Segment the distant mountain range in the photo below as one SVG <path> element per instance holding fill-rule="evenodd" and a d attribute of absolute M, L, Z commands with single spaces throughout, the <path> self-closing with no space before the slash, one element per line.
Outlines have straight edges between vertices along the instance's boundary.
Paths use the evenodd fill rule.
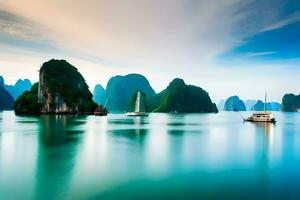
<path fill-rule="evenodd" d="M 245 100 L 244 103 L 246 107 L 246 111 L 247 110 L 249 111 L 253 109 L 252 108 L 257 102 L 257 100 L 253 100 L 249 99 L 250 100 Z"/>
<path fill-rule="evenodd" d="M 10 109 L 15 99 L 22 95 L 22 97 L 17 105 L 21 112 L 25 105 L 30 105 L 25 110 L 31 106 L 35 108 L 41 108 L 41 112 L 64 112 L 69 113 L 86 112 L 91 113 L 93 109 L 97 106 L 94 102 L 104 105 L 110 112 L 124 112 L 130 110 L 130 102 L 133 96 L 137 91 L 141 91 L 146 97 L 146 111 L 151 112 L 169 112 L 190 113 L 195 112 L 199 113 L 204 112 L 218 112 L 217 106 L 211 101 L 208 93 L 200 87 L 185 84 L 184 80 L 177 78 L 172 81 L 166 89 L 156 94 L 149 82 L 145 77 L 139 74 L 130 74 L 123 76 L 115 76 L 110 79 L 105 90 L 100 84 L 96 85 L 92 96 L 84 79 L 74 66 L 63 60 L 51 60 L 43 64 L 42 69 L 47 69 L 40 73 L 40 83 L 48 87 L 46 88 L 36 85 L 32 86 L 31 82 L 27 79 L 17 81 L 15 85 L 5 85 L 4 79 L 0 75 L 0 109 Z M 249 100 L 243 101 L 237 95 L 229 97 L 226 101 L 222 99 L 218 104 L 219 110 L 232 111 L 243 111 L 247 110 L 260 111 L 264 109 L 264 103 L 260 100 Z M 282 110 L 285 111 L 300 112 L 300 95 L 286 94 L 282 100 L 282 105 L 277 102 L 269 102 L 265 105 L 267 110 L 276 111 Z M 38 88 L 42 89 L 39 92 L 41 100 L 37 101 L 37 94 Z M 39 102 L 43 103 L 39 107 Z"/>
<path fill-rule="evenodd" d="M 5 90 L 4 85 L 4 80 L 2 76 L 0 76 L 0 110 L 7 110 L 12 108 L 13 101 L 14 101 L 12 96 Z"/>
<path fill-rule="evenodd" d="M 110 79 L 105 90 L 101 85 L 97 85 L 94 89 L 94 95 L 91 94 L 84 79 L 77 69 L 65 60 L 53 60 L 44 63 L 39 71 L 39 82 L 33 85 L 29 91 L 27 91 L 31 84 L 29 80 L 20 80 L 13 86 L 5 86 L 3 78 L 0 79 L 1 88 L 0 92 L 1 96 L 9 100 L 8 107 L 11 107 L 13 100 L 12 96 L 4 89 L 6 87 L 17 99 L 13 106 L 17 114 L 56 114 L 60 113 L 67 114 L 81 114 L 79 113 L 91 114 L 96 110 L 97 105 L 94 101 L 105 106 L 111 112 L 124 112 L 130 110 L 130 103 L 138 90 L 146 95 L 146 110 L 149 112 L 163 112 L 186 113 L 218 112 L 216 105 L 211 100 L 208 93 L 201 88 L 192 85 L 188 85 L 181 79 L 174 79 L 165 90 L 157 94 L 155 92 L 146 78 L 139 74 L 130 74 L 123 76 L 115 76 Z M 20 93 L 21 97 L 17 98 Z"/>
<path fill-rule="evenodd" d="M 12 109 L 13 102 L 25 91 L 30 90 L 32 84 L 31 83 L 28 79 L 23 80 L 19 79 L 16 83 L 15 85 L 6 85 L 3 77 L 1 75 L 0 78 L 0 110 L 3 110 Z"/>
<path fill-rule="evenodd" d="M 267 102 L 266 105 L 266 110 L 269 111 L 280 111 L 281 109 L 281 104 L 277 102 Z M 253 111 L 263 111 L 264 109 L 264 102 L 260 100 L 258 100 L 256 104 L 250 109 Z"/>
<path fill-rule="evenodd" d="M 0 86 L 4 87 L 7 92 L 12 96 L 14 100 L 18 98 L 24 91 L 29 91 L 32 85 L 32 83 L 27 79 L 22 80 L 22 79 L 17 80 L 17 82 L 13 85 L 9 85 L 5 84 L 4 78 L 1 75 L 0 78 Z"/>
<path fill-rule="evenodd" d="M 111 112 L 121 112 L 130 110 L 130 102 L 133 95 L 138 91 L 140 91 L 146 95 L 146 111 L 151 112 L 177 112 L 181 113 L 202 112 L 216 112 L 218 111 L 215 104 L 211 100 L 207 92 L 198 87 L 190 85 L 186 85 L 182 79 L 174 79 L 165 90 L 157 94 L 155 92 L 146 78 L 139 74 L 129 74 L 125 76 L 115 76 L 110 79 L 105 90 L 99 85 L 96 86 L 93 93 L 93 99 L 99 103 L 103 103 L 106 108 Z"/>
<path fill-rule="evenodd" d="M 33 84 L 29 81 L 31 80 L 26 79 L 22 80 L 20 79 L 14 84 L 16 85 L 5 85 L 4 87 L 11 95 L 15 100 L 25 91 L 29 91 L 32 85 Z"/>
<path fill-rule="evenodd" d="M 237 96 L 232 96 L 227 99 L 225 103 L 223 103 L 224 101 L 225 100 L 221 100 L 218 105 L 219 110 L 230 111 L 247 111 L 245 110 L 252 111 L 263 111 L 264 109 L 264 102 L 260 101 L 262 100 L 255 101 L 257 100 L 248 100 L 244 101 L 242 100 Z M 280 111 L 281 109 L 281 104 L 277 102 L 267 102 L 266 106 L 266 110 L 271 111 Z M 224 104 L 223 109 L 221 109 Z"/>

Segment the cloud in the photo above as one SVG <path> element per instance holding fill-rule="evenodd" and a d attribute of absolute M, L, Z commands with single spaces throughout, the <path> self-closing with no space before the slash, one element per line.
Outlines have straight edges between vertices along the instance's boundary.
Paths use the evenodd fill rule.
<path fill-rule="evenodd" d="M 267 0 L 263 1 L 247 0 L 154 0 L 140 0 L 136 1 L 128 0 L 79 0 L 75 1 L 67 0 L 63 1 L 59 0 L 0 0 L 0 43 L 6 47 L 0 51 L 0 59 L 4 66 L 9 64 L 19 71 L 22 66 L 22 60 L 27 62 L 26 67 L 33 70 L 41 64 L 41 60 L 51 57 L 65 58 L 73 62 L 84 73 L 91 86 L 98 81 L 104 83 L 110 75 L 134 72 L 142 73 L 146 75 L 157 91 L 164 88 L 172 78 L 181 77 L 194 84 L 213 90 L 213 95 L 217 98 L 225 93 L 222 84 L 215 84 L 216 76 L 223 82 L 229 82 L 233 80 L 223 74 L 235 74 L 234 70 L 222 68 L 223 63 L 217 63 L 215 58 L 239 45 L 247 43 L 248 38 L 263 31 L 278 29 L 299 20 L 298 10 L 289 12 L 284 10 L 288 1 L 278 0 Z M 261 57 L 277 53 L 272 51 L 249 51 L 247 57 Z M 242 66 L 238 66 L 240 75 L 236 74 L 242 83 L 239 85 L 246 85 L 247 75 Z M 18 63 L 14 61 L 14 56 L 21 52 L 26 53 Z M 228 92 L 234 88 L 236 84 L 226 87 Z M 9 72 L 0 66 L 0 73 Z M 7 49 L 12 49 L 10 56 L 6 53 Z"/>
<path fill-rule="evenodd" d="M 265 56 L 270 55 L 276 54 L 279 52 L 248 52 L 244 54 L 240 60 L 248 60 L 250 58 Z"/>
<path fill-rule="evenodd" d="M 115 0 L 107 1 L 103 0 L 75 1 L 61 1 L 57 0 L 47 1 L 36 0 L 26 1 L 13 0 L 0 2 L 0 5 L 5 12 L 10 13 L 10 21 L 5 21 L 6 32 L 16 36 L 42 41 L 46 39 L 56 47 L 69 51 L 80 52 L 85 55 L 129 67 L 134 66 L 146 67 L 155 66 L 167 68 L 176 67 L 199 67 L 199 62 L 203 63 L 202 68 L 212 65 L 214 58 L 234 47 L 250 36 L 263 31 L 279 28 L 289 23 L 293 23 L 299 18 L 299 14 L 293 14 L 281 20 L 281 13 L 286 1 L 280 0 L 269 1 L 237 0 L 218 1 L 214 0 L 167 0 L 162 2 L 157 0 L 148 1 L 144 0 L 137 1 L 125 0 L 121 1 Z"/>
<path fill-rule="evenodd" d="M 297 13 L 294 13 L 287 17 L 272 24 L 266 27 L 265 27 L 260 31 L 263 32 L 269 31 L 273 30 L 278 29 L 283 27 L 300 21 L 300 12 L 295 12 Z"/>
<path fill-rule="evenodd" d="M 235 22 L 234 16 L 231 15 L 240 1 L 235 0 L 223 1 L 197 1 L 191 0 L 185 1 L 179 0 L 165 1 L 163 2 L 155 0 L 151 1 L 114 1 L 76 1 L 76 3 L 69 1 L 44 1 L 32 0 L 31 3 L 11 0 L 3 3 L 3 7 L 10 12 L 44 26 L 48 31 L 42 31 L 45 37 L 63 47 L 76 51 L 80 51 L 90 55 L 115 61 L 119 63 L 130 65 L 148 66 L 153 65 L 166 66 L 190 63 L 195 66 L 198 61 L 197 56 L 200 60 L 209 62 L 217 54 L 228 48 L 231 44 L 230 31 Z M 18 32 L 23 32 L 22 27 Z"/>

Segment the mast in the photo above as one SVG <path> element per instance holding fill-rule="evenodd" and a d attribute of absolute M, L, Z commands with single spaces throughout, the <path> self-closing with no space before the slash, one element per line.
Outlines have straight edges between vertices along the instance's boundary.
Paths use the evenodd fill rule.
<path fill-rule="evenodd" d="M 265 96 L 264 107 L 264 111 L 266 114 L 266 105 L 267 93 L 265 91 Z"/>
<path fill-rule="evenodd" d="M 137 95 L 135 107 L 135 112 L 140 112 L 140 92 L 138 92 Z"/>

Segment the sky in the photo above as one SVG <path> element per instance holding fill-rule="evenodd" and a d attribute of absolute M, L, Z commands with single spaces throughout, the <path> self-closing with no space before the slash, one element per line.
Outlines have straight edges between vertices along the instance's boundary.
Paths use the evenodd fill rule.
<path fill-rule="evenodd" d="M 53 58 L 66 60 L 76 67 L 83 74 L 92 91 L 97 82 L 104 86 L 112 76 L 133 73 L 143 74 L 149 81 L 156 92 L 163 90 L 171 80 L 178 77 L 184 79 L 186 83 L 196 85 L 208 91 L 211 97 L 215 102 L 233 95 L 237 95 L 244 99 L 262 99 L 266 90 L 270 101 L 280 101 L 285 93 L 300 93 L 300 25 L 300 1 L 296 0 L 145 0 L 29 0 L 0 0 L 0 74 L 4 77 L 6 84 L 12 84 L 18 79 L 28 78 L 33 82 L 38 81 L 38 71 L 43 63 Z"/>

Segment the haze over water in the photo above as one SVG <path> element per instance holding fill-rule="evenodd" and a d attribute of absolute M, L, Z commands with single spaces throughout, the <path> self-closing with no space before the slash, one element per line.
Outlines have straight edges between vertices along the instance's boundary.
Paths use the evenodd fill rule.
<path fill-rule="evenodd" d="M 141 118 L 130 118 L 120 114 L 111 114 L 106 117 L 84 116 L 55 116 L 25 117 L 15 116 L 13 112 L 0 112 L 0 199 L 151 199 L 155 198 L 174 199 L 204 198 L 217 199 L 292 199 L 299 199 L 300 168 L 300 113 L 274 112 L 279 123 L 273 124 L 264 124 L 244 123 L 241 118 L 240 113 L 231 112 L 223 112 L 216 114 L 196 114 L 176 115 L 151 113 L 149 117 Z M 241 113 L 245 118 L 250 113 Z"/>

